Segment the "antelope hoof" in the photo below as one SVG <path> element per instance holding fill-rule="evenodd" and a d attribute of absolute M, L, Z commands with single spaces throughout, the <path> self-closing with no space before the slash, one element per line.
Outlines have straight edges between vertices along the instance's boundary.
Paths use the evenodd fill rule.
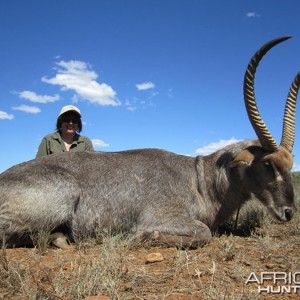
<path fill-rule="evenodd" d="M 50 244 L 52 244 L 57 247 L 62 249 L 66 249 L 70 248 L 70 246 L 68 242 L 68 238 L 62 233 L 61 232 L 57 232 L 53 234 L 52 233 L 49 240 Z"/>

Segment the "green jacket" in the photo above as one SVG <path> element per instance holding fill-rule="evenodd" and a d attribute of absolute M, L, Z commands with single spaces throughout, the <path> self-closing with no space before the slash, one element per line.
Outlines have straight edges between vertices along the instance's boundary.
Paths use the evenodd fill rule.
<path fill-rule="evenodd" d="M 55 132 L 44 137 L 38 149 L 38 151 L 36 155 L 36 159 L 38 157 L 45 156 L 50 154 L 67 152 L 66 148 L 59 132 Z M 90 139 L 84 136 L 82 136 L 78 134 L 76 134 L 73 142 L 71 146 L 70 151 L 74 152 L 83 151 L 94 151 L 92 143 Z"/>

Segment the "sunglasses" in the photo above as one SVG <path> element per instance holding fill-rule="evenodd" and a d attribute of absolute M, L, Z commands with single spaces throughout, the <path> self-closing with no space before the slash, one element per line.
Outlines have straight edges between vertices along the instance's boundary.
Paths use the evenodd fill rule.
<path fill-rule="evenodd" d="M 68 123 L 72 122 L 74 124 L 78 124 L 79 122 L 79 120 L 78 119 L 70 118 L 65 118 L 61 120 L 63 121 L 62 122 Z"/>

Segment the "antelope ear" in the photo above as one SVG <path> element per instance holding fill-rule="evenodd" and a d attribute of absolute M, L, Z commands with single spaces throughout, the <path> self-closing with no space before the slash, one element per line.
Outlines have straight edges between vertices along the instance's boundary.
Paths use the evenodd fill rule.
<path fill-rule="evenodd" d="M 233 168 L 241 166 L 250 166 L 252 163 L 254 159 L 254 155 L 248 150 L 244 150 L 238 154 L 234 159 L 234 160 L 229 163 L 229 167 Z"/>

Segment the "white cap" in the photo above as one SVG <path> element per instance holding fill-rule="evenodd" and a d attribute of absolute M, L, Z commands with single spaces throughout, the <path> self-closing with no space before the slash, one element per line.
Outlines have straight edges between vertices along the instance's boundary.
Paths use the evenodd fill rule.
<path fill-rule="evenodd" d="M 60 116 L 65 113 L 70 111 L 74 111 L 79 114 L 80 118 L 81 117 L 81 113 L 79 109 L 76 106 L 72 105 L 66 105 L 68 106 L 64 106 L 61 110 L 59 116 Z"/>

